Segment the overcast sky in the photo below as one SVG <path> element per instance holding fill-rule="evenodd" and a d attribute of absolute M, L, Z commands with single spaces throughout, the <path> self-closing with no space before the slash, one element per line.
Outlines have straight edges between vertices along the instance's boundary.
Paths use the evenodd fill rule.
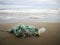
<path fill-rule="evenodd" d="M 60 8 L 60 0 L 0 0 L 0 8 L 11 8 L 9 7 L 18 8 Z"/>

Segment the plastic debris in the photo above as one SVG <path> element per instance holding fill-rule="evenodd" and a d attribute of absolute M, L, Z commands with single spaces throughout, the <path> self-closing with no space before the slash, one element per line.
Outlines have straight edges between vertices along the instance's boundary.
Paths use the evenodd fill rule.
<path fill-rule="evenodd" d="M 45 28 L 42 28 L 38 30 L 37 28 L 36 30 L 36 27 L 32 25 L 28 25 L 21 24 L 17 25 L 12 28 L 8 30 L 6 30 L 6 31 L 11 33 L 15 35 L 17 37 L 22 37 L 35 36 L 40 36 L 40 33 L 44 32 L 45 30 L 46 32 Z"/>
<path fill-rule="evenodd" d="M 46 31 L 47 30 L 43 27 L 37 30 L 39 31 L 37 32 L 42 33 Z"/>

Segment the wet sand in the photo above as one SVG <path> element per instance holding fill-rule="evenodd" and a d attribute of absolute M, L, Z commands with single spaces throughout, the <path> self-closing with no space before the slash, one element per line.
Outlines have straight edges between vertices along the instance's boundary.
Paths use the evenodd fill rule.
<path fill-rule="evenodd" d="M 47 31 L 43 33 L 42 33 L 40 37 L 32 37 L 22 38 L 18 38 L 11 34 L 7 32 L 2 32 L 0 31 L 0 45 L 60 45 L 59 42 L 60 42 L 59 38 L 60 40 L 60 23 L 48 23 L 34 22 L 19 22 L 17 23 L 10 23 L 4 24 L 0 24 L 0 30 L 7 30 L 8 29 L 14 26 L 15 25 L 20 23 L 20 24 L 33 25 L 37 27 L 38 28 L 45 27 Z"/>

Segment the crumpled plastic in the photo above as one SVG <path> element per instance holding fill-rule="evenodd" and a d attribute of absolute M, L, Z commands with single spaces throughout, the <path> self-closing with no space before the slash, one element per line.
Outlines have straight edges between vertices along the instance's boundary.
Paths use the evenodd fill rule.
<path fill-rule="evenodd" d="M 15 35 L 17 37 L 23 37 L 32 36 L 36 36 L 37 30 L 35 26 L 31 25 L 18 24 L 18 25 L 12 27 L 11 29 L 7 30 L 6 31 L 11 33 Z"/>

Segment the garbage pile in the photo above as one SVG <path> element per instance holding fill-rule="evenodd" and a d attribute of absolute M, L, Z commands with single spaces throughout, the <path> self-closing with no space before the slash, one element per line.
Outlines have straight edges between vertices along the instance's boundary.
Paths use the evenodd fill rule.
<path fill-rule="evenodd" d="M 19 24 L 17 25 L 12 27 L 11 29 L 7 30 L 6 31 L 11 33 L 15 35 L 17 37 L 25 37 L 23 38 L 27 37 L 36 36 L 40 36 L 40 31 L 39 33 L 38 29 L 36 29 L 36 27 L 32 25 L 29 25 Z M 45 30 L 46 29 L 43 29 L 43 33 Z M 39 29 L 41 32 L 42 28 L 41 30 Z"/>

